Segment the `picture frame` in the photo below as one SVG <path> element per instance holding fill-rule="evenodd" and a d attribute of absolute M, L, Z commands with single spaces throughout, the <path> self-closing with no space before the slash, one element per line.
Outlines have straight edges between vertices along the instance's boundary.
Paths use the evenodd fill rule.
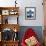
<path fill-rule="evenodd" d="M 28 20 L 35 20 L 36 18 L 36 7 L 25 7 L 25 19 Z"/>
<path fill-rule="evenodd" d="M 9 10 L 2 10 L 2 15 L 9 15 Z"/>
<path fill-rule="evenodd" d="M 14 10 L 10 10 L 9 13 L 11 15 L 16 15 L 18 12 L 17 11 L 13 9 Z"/>

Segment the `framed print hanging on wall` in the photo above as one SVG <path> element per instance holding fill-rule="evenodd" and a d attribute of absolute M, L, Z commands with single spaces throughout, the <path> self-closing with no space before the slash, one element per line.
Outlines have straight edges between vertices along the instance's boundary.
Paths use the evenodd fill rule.
<path fill-rule="evenodd" d="M 36 18 L 36 8 L 34 7 L 26 7 L 25 10 L 25 19 L 28 20 L 35 20 Z"/>

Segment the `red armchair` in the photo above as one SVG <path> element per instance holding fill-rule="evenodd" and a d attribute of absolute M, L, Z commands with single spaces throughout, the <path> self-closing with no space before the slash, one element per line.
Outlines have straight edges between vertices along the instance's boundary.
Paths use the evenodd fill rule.
<path fill-rule="evenodd" d="M 22 38 L 22 41 L 21 44 L 22 46 L 28 46 L 27 44 L 29 43 L 29 44 L 32 44 L 28 42 L 26 43 L 25 41 L 30 41 L 31 39 L 33 39 L 32 37 L 34 37 L 34 39 L 36 38 L 36 40 L 33 40 L 36 41 L 36 44 L 34 46 L 41 46 L 40 42 L 37 39 L 36 37 L 37 37 L 36 33 L 33 31 L 33 29 L 30 28 L 28 29 L 27 30 L 25 33 L 24 37 Z M 32 46 L 32 45 L 29 45 L 29 46 Z M 29 39 L 27 40 L 27 39 Z M 30 38 L 31 38 L 31 39 Z M 30 39 L 30 40 L 29 40 Z"/>

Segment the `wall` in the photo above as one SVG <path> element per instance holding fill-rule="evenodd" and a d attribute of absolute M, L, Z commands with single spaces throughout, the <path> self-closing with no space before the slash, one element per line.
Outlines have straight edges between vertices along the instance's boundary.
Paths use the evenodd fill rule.
<path fill-rule="evenodd" d="M 24 0 L 21 5 L 20 12 L 21 13 L 20 16 L 21 14 L 20 18 L 22 19 L 19 19 L 22 26 L 43 26 L 43 19 L 44 15 L 43 17 L 43 11 L 42 0 L 29 0 L 31 1 L 27 0 Z M 36 7 L 36 20 L 25 20 L 25 7 Z M 21 1 L 22 1 L 23 0 L 21 0 Z M 22 10 L 21 11 L 21 9 L 22 9 Z"/>
<path fill-rule="evenodd" d="M 19 22 L 20 26 L 43 26 L 44 22 L 43 20 L 44 20 L 43 12 L 43 8 L 42 4 L 43 0 L 20 0 L 22 1 L 18 0 L 17 1 L 18 4 L 16 5 L 19 6 L 20 10 L 19 8 L 19 16 L 20 14 L 19 18 Z M 25 7 L 36 7 L 36 20 L 25 20 Z M 7 7 L 11 6 L 15 6 L 15 5 L 14 1 L 16 0 L 8 0 L 10 1 L 6 0 L 0 0 L 0 6 L 4 7 L 5 5 L 5 7 L 9 6 Z"/>

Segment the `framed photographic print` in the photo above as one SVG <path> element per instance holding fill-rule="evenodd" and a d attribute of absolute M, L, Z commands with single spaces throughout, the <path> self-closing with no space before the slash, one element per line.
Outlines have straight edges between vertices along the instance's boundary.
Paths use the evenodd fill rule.
<path fill-rule="evenodd" d="M 28 20 L 35 20 L 36 18 L 36 8 L 34 7 L 26 7 L 25 10 L 25 19 Z"/>
<path fill-rule="evenodd" d="M 2 15 L 9 15 L 9 10 L 2 10 Z"/>

